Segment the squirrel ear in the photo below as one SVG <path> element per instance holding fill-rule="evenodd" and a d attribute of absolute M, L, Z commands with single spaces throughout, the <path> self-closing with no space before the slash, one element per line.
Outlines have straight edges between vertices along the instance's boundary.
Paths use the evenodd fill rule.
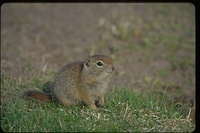
<path fill-rule="evenodd" d="M 86 59 L 84 63 L 85 63 L 86 66 L 89 66 L 90 59 Z"/>

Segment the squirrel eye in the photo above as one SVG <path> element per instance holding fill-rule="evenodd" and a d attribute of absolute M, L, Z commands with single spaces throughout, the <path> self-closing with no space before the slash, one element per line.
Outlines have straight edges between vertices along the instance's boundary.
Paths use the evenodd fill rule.
<path fill-rule="evenodd" d="M 98 67 L 99 66 L 103 66 L 102 62 L 97 62 Z"/>

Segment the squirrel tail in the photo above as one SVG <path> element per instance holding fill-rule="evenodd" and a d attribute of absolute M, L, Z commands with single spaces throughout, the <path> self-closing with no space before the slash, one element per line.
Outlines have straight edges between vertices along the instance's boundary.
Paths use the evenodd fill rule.
<path fill-rule="evenodd" d="M 55 99 L 52 95 L 43 93 L 39 91 L 35 90 L 31 90 L 24 92 L 24 95 L 23 96 L 27 98 L 30 97 L 28 98 L 37 99 L 38 100 L 47 102 L 48 101 L 54 101 Z"/>

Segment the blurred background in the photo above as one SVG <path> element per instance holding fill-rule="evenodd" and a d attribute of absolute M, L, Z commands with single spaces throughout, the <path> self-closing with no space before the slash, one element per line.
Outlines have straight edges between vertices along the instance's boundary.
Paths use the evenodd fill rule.
<path fill-rule="evenodd" d="M 1 73 L 10 77 L 16 77 L 28 82 L 37 75 L 43 81 L 53 80 L 54 74 L 65 65 L 74 61 L 82 61 L 90 55 L 99 54 L 104 54 L 113 58 L 116 68 L 110 88 L 128 89 L 132 89 L 137 92 L 148 93 L 153 90 L 158 94 L 163 93 L 166 89 L 166 95 L 170 97 L 184 96 L 185 97 L 189 96 L 194 98 L 195 94 L 195 8 L 193 4 L 175 3 L 129 3 L 113 4 L 109 3 L 103 4 L 97 3 L 77 4 L 69 3 L 60 3 L 49 4 L 45 3 L 41 4 L 37 3 L 27 4 L 20 3 L 14 4 L 10 3 L 1 5 Z"/>

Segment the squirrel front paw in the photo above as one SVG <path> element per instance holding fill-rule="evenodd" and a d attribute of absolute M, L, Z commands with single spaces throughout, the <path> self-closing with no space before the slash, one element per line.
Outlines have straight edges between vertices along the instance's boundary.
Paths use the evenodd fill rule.
<path fill-rule="evenodd" d="M 101 100 L 97 100 L 96 99 L 95 104 L 98 108 L 103 108 L 105 106 L 99 101 Z"/>

